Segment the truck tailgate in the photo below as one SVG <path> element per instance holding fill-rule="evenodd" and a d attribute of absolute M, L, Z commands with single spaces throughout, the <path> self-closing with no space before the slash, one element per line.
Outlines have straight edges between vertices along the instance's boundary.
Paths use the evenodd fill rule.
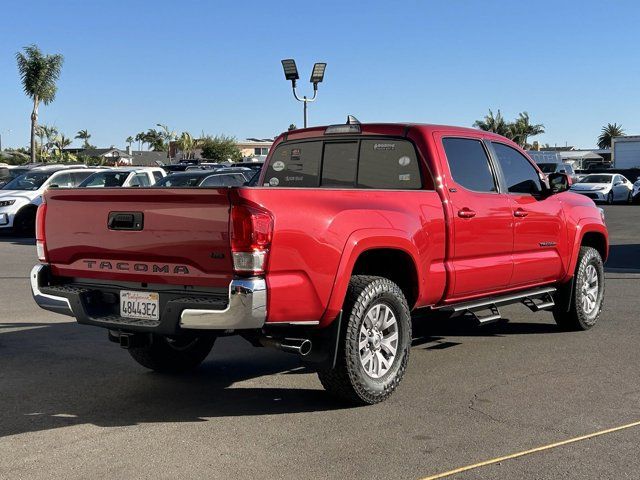
<path fill-rule="evenodd" d="M 228 286 L 232 278 L 232 266 L 229 237 L 229 198 L 227 189 L 106 189 L 49 190 L 45 195 L 47 206 L 45 225 L 46 247 L 53 274 L 59 276 L 90 279 L 176 285 L 218 287 Z"/>

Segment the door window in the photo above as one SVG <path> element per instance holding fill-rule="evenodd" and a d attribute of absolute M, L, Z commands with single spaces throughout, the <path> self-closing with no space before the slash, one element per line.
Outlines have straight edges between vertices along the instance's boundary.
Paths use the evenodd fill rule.
<path fill-rule="evenodd" d="M 153 171 L 153 173 L 154 181 L 157 182 L 163 178 L 161 172 L 157 171 Z"/>
<path fill-rule="evenodd" d="M 146 173 L 139 173 L 134 175 L 131 182 L 130 186 L 133 187 L 142 187 L 149 186 L 150 182 L 148 177 Z"/>
<path fill-rule="evenodd" d="M 509 193 L 528 194 L 534 195 L 542 193 L 542 185 L 537 171 L 532 165 L 529 160 L 513 148 L 503 144 L 492 142 L 493 147 L 498 161 L 501 167 L 507 186 Z"/>
<path fill-rule="evenodd" d="M 61 173 L 52 177 L 50 184 L 52 186 L 56 186 L 62 188 L 69 188 L 74 186 L 72 180 L 71 173 Z"/>
<path fill-rule="evenodd" d="M 453 179 L 460 185 L 469 190 L 477 192 L 497 192 L 496 184 L 485 149 L 481 141 L 473 139 L 457 138 L 443 138 L 443 144 Z"/>

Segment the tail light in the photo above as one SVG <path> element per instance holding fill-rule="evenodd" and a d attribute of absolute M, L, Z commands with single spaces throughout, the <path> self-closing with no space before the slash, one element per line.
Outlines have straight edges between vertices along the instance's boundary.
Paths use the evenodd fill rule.
<path fill-rule="evenodd" d="M 45 220 L 47 208 L 47 204 L 43 202 L 38 208 L 36 215 L 35 229 L 36 235 L 36 244 L 37 254 L 39 261 L 43 262 L 47 262 L 48 258 L 47 257 L 46 241 L 45 230 Z"/>
<path fill-rule="evenodd" d="M 273 233 L 273 217 L 268 211 L 254 207 L 240 205 L 231 207 L 231 223 L 230 227 L 231 237 L 231 248 L 235 273 L 256 275 L 264 273 L 266 266 Z"/>

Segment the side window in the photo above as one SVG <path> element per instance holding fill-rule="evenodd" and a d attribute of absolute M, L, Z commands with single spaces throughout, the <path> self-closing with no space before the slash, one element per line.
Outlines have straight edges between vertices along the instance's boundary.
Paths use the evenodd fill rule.
<path fill-rule="evenodd" d="M 130 183 L 130 187 L 142 187 L 149 186 L 150 184 L 148 177 L 146 173 L 139 173 L 134 175 Z"/>
<path fill-rule="evenodd" d="M 353 187 L 355 183 L 357 167 L 358 142 L 343 142 L 341 143 L 325 143 L 322 167 L 321 185 L 327 187 Z"/>
<path fill-rule="evenodd" d="M 92 174 L 95 172 L 75 172 L 71 174 L 72 176 L 73 186 L 76 187 Z"/>
<path fill-rule="evenodd" d="M 407 140 L 389 139 L 380 139 L 376 140 L 361 140 L 357 182 L 358 187 L 363 188 L 390 189 L 400 189 L 405 190 L 422 188 L 422 183 L 417 155 L 413 144 Z"/>
<path fill-rule="evenodd" d="M 528 160 L 516 150 L 504 144 L 492 142 L 495 153 L 502 170 L 510 193 L 533 194 L 538 194 L 542 192 L 542 186 L 538 173 Z"/>
<path fill-rule="evenodd" d="M 453 180 L 460 185 L 469 190 L 477 192 L 497 192 L 495 181 L 491 169 L 488 157 L 481 141 L 473 139 L 455 138 L 443 138 L 443 146 L 446 154 Z"/>
<path fill-rule="evenodd" d="M 281 187 L 319 187 L 319 174 L 322 151 L 322 141 L 311 141 L 309 142 L 303 142 L 283 144 L 278 146 L 272 156 L 266 173 L 264 179 L 264 186 Z"/>
<path fill-rule="evenodd" d="M 54 176 L 49 184 L 52 186 L 54 185 L 60 188 L 68 188 L 73 186 L 72 181 L 71 173 L 61 173 Z"/>
<path fill-rule="evenodd" d="M 162 175 L 159 171 L 153 171 L 153 173 L 154 181 L 157 182 L 164 177 Z"/>
<path fill-rule="evenodd" d="M 214 175 L 209 177 L 208 177 L 202 182 L 200 186 L 203 187 L 218 187 L 222 186 L 222 180 L 220 175 Z"/>

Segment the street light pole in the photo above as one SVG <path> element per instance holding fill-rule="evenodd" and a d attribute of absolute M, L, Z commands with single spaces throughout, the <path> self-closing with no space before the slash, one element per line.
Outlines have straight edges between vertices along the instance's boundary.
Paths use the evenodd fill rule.
<path fill-rule="evenodd" d="M 304 128 L 307 128 L 308 124 L 308 103 L 314 102 L 317 96 L 318 86 L 323 80 L 326 63 L 315 63 L 312 72 L 310 80 L 313 85 L 314 92 L 313 97 L 309 98 L 305 95 L 301 99 L 298 95 L 296 89 L 296 82 L 299 78 L 297 67 L 293 59 L 286 59 L 281 61 L 284 71 L 286 80 L 291 80 L 293 93 L 295 99 L 303 103 L 303 110 Z"/>

